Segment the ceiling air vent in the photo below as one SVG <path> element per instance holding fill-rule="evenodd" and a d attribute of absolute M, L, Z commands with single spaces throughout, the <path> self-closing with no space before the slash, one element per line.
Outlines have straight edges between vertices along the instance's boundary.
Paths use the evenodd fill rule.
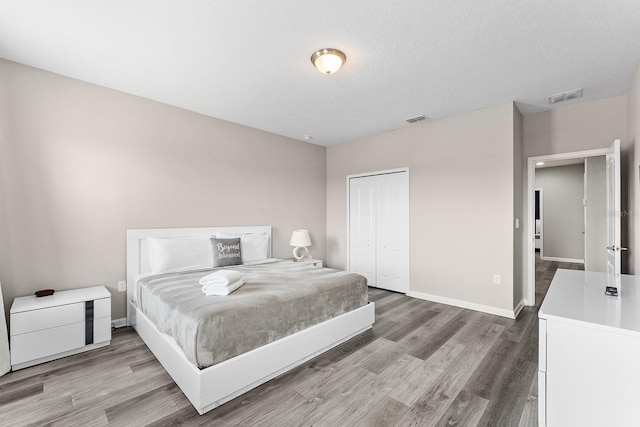
<path fill-rule="evenodd" d="M 409 123 L 414 123 L 420 121 L 425 120 L 428 118 L 424 115 L 419 115 L 421 116 L 418 116 L 407 119 L 405 120 Z"/>
<path fill-rule="evenodd" d="M 582 98 L 582 88 L 576 89 L 560 93 L 549 96 L 548 99 L 549 104 L 553 104 L 573 99 Z"/>

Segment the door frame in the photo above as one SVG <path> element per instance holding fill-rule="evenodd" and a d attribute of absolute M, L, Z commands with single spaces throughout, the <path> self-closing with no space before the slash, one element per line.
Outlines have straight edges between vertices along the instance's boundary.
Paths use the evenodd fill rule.
<path fill-rule="evenodd" d="M 605 155 L 609 152 L 610 147 L 573 152 L 527 157 L 527 193 L 525 210 L 527 219 L 526 224 L 526 233 L 524 253 L 525 277 L 523 283 L 523 288 L 524 304 L 528 306 L 535 306 L 535 229 L 534 225 L 535 183 L 535 163 L 541 161 L 546 162 L 562 160 L 578 159 Z"/>
<path fill-rule="evenodd" d="M 401 167 L 403 168 L 398 168 L 376 171 L 346 175 L 346 199 L 347 215 L 346 219 L 347 227 L 346 233 L 347 241 L 347 271 L 351 271 L 350 261 L 350 183 L 350 179 L 355 178 L 406 172 L 407 174 L 407 179 L 409 187 L 408 196 L 409 212 L 408 210 L 409 222 L 409 234 L 407 242 L 408 247 L 407 252 L 409 268 L 407 280 L 408 280 L 409 290 L 411 290 L 410 283 L 411 270 L 410 253 L 411 231 L 411 194 L 410 190 L 411 186 L 409 167 Z"/>
<path fill-rule="evenodd" d="M 589 201 L 587 195 L 589 190 L 588 183 L 588 178 L 589 174 L 588 167 L 588 163 L 585 158 L 584 164 L 583 185 L 583 238 L 584 252 L 583 256 L 584 262 L 584 270 L 588 272 L 587 263 L 588 257 L 587 236 L 588 208 Z"/>
<path fill-rule="evenodd" d="M 607 217 L 608 221 L 607 226 L 607 275 L 620 276 L 621 272 L 621 250 L 628 250 L 622 247 L 621 211 L 622 207 L 621 203 L 621 163 L 621 144 L 619 139 L 615 139 L 606 156 L 606 195 Z M 614 167 L 613 172 L 613 176 L 611 176 L 610 160 L 613 158 Z M 613 180 L 613 198 L 611 198 L 611 180 Z M 614 218 L 613 222 L 613 231 L 610 227 L 611 223 L 610 218 Z M 616 187 L 619 187 L 620 192 L 616 195 Z M 613 256 L 613 268 L 611 268 L 611 260 Z M 613 234 L 613 242 L 611 239 L 611 234 Z"/>

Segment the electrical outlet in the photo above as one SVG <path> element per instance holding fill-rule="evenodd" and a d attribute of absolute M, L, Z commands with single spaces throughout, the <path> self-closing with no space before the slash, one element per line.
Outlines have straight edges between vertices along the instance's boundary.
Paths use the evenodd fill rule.
<path fill-rule="evenodd" d="M 499 274 L 494 274 L 493 277 L 493 283 L 497 285 L 501 284 L 501 275 Z"/>
<path fill-rule="evenodd" d="M 126 281 L 119 281 L 118 284 L 118 292 L 125 292 L 127 287 L 127 285 Z"/>

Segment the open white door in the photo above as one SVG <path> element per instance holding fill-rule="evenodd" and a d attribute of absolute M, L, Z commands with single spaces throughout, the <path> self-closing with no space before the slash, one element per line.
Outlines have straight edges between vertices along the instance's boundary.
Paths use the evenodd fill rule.
<path fill-rule="evenodd" d="M 620 140 L 615 140 L 609 151 L 606 155 L 606 179 L 607 201 L 607 273 L 614 275 L 621 275 L 621 251 L 627 249 L 621 247 L 621 184 L 620 161 Z"/>

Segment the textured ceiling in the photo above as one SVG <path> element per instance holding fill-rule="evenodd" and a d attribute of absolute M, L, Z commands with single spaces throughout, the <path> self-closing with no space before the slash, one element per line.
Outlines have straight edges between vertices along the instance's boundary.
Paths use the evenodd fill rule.
<path fill-rule="evenodd" d="M 583 86 L 584 101 L 625 94 L 640 56 L 640 0 L 477 0 L 473 1 L 421 0 L 249 0 L 245 1 L 185 0 L 0 0 L 0 57 L 244 125 L 302 140 L 304 135 L 313 135 L 312 143 L 330 145 L 405 126 L 407 118 L 423 114 L 435 119 L 514 100 L 524 115 L 550 108 L 546 96 Z M 308 59 L 316 49 L 334 46 L 347 54 L 347 62 L 339 72 L 331 76 L 321 75 Z"/>

